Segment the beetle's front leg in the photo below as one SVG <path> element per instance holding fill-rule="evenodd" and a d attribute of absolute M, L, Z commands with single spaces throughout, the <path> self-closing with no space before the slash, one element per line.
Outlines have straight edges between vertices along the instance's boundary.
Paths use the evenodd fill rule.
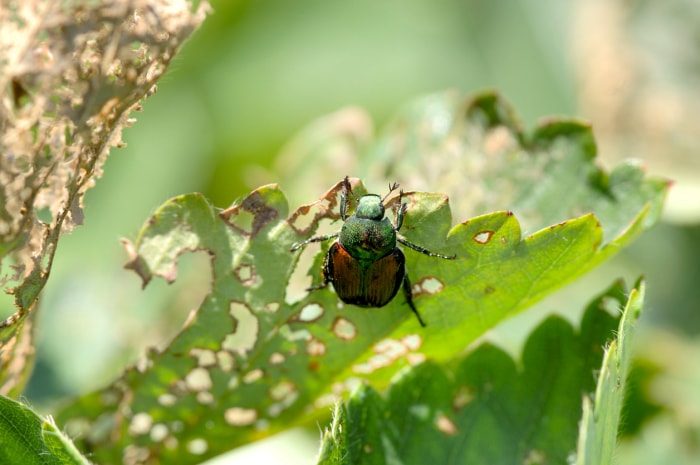
<path fill-rule="evenodd" d="M 304 241 L 293 244 L 290 248 L 290 252 L 293 252 L 301 248 L 310 243 L 317 242 L 322 242 L 339 237 L 339 233 L 334 233 L 326 235 L 313 237 Z"/>
<path fill-rule="evenodd" d="M 345 221 L 347 217 L 347 208 L 348 200 L 349 196 L 352 191 L 352 188 L 347 175 L 343 181 L 341 193 L 340 210 L 341 220 Z"/>
<path fill-rule="evenodd" d="M 397 214 L 396 221 L 395 230 L 398 231 L 401 229 L 406 211 L 407 209 L 407 204 L 403 203 L 400 200 L 400 202 Z M 402 194 L 403 196 L 403 191 L 401 191 L 399 199 L 401 199 Z"/>
<path fill-rule="evenodd" d="M 403 292 L 407 303 L 417 318 L 419 322 L 422 327 L 426 327 L 426 326 L 413 302 L 411 284 L 407 273 L 405 273 L 403 281 Z"/>

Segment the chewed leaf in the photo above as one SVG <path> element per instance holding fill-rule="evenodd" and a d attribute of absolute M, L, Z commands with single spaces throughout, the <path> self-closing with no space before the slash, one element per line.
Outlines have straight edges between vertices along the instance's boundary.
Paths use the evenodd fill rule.
<path fill-rule="evenodd" d="M 146 8 L 142 2 L 127 2 L 115 7 L 96 2 L 51 2 L 39 7 L 33 3 L 24 3 L 21 8 L 2 4 L 2 30 L 3 46 L 0 68 L 3 96 L 0 102 L 0 258 L 0 289 L 14 295 L 14 307 L 0 309 L 0 393 L 18 397 L 32 371 L 34 349 L 31 339 L 39 296 L 50 276 L 60 237 L 84 221 L 83 196 L 101 175 L 109 149 L 123 146 L 121 131 L 133 123 L 132 112 L 140 109 L 141 101 L 154 92 L 156 84 L 185 40 L 204 19 L 208 10 L 208 2 L 202 1 L 195 7 L 186 3 L 151 2 Z"/>
<path fill-rule="evenodd" d="M 179 196 L 173 199 L 159 208 L 150 221 L 148 227 L 143 229 L 138 239 L 138 248 L 128 241 L 123 241 L 130 259 L 126 267 L 135 271 L 142 279 L 145 287 L 154 275 L 159 276 L 172 283 L 177 277 L 176 261 L 179 255 L 187 251 L 191 252 L 211 247 L 209 234 L 215 234 L 214 224 L 216 213 L 203 196 L 195 194 Z"/>
<path fill-rule="evenodd" d="M 379 173 L 412 189 L 437 190 L 449 195 L 454 218 L 469 218 L 494 211 L 509 210 L 515 213 L 526 235 L 564 220 L 593 212 L 600 220 L 605 244 L 612 243 L 637 221 L 640 213 L 649 205 L 644 221 L 646 228 L 657 221 L 668 184 L 667 180 L 646 178 L 640 166 L 625 163 L 608 174 L 595 165 L 597 149 L 593 131 L 589 125 L 574 119 L 550 119 L 543 122 L 529 135 L 523 131 L 510 105 L 494 92 L 468 97 L 455 91 L 427 96 L 408 105 L 381 134 L 372 153 L 368 173 Z"/>
<path fill-rule="evenodd" d="M 336 406 L 333 423 L 324 435 L 318 464 L 350 464 L 399 463 L 407 464 L 450 463 L 568 463 L 575 454 L 577 432 L 582 413 L 581 395 L 595 390 L 595 374 L 604 359 L 603 348 L 614 338 L 620 315 L 611 315 L 605 308 L 624 306 L 625 288 L 618 282 L 588 305 L 578 331 L 560 317 L 551 317 L 539 325 L 528 338 L 519 361 L 491 344 L 484 344 L 447 368 L 428 362 L 404 370 L 391 384 L 385 398 L 363 383 L 347 401 Z M 608 438 L 614 443 L 617 424 L 596 439 Z M 628 309 L 622 321 L 636 318 L 634 309 Z M 608 371 L 600 373 L 599 385 L 607 383 Z M 603 461 L 592 461 L 587 463 L 610 463 Z M 607 410 L 601 405 L 601 414 Z"/>
<path fill-rule="evenodd" d="M 154 276 L 175 280 L 177 257 L 189 251 L 207 251 L 211 259 L 212 289 L 179 334 L 163 352 L 152 351 L 111 386 L 81 398 L 61 412 L 60 420 L 71 420 L 66 426 L 100 462 L 118 462 L 124 454 L 147 461 L 195 463 L 313 417 L 357 385 L 357 378 L 369 379 L 379 388 L 401 368 L 428 359 L 438 362 L 452 360 L 485 331 L 593 267 L 654 222 L 665 191 L 659 184 L 639 177 L 639 170 L 622 170 L 604 183 L 608 192 L 592 210 L 585 202 L 563 201 L 568 207 L 556 211 L 549 196 L 539 193 L 529 209 L 507 207 L 453 224 L 446 193 L 421 193 L 405 181 L 403 201 L 408 207 L 400 233 L 411 242 L 457 259 L 445 260 L 404 249 L 415 304 L 428 326 L 421 328 L 400 294 L 384 308 L 362 308 L 341 304 L 331 287 L 289 298 L 290 278 L 301 274 L 300 290 L 321 281 L 320 266 L 324 256 L 315 244 L 290 253 L 291 246 L 326 228 L 335 233 L 340 227 L 340 181 L 331 187 L 320 199 L 289 212 L 286 197 L 276 185 L 263 186 L 222 212 L 197 193 L 174 198 L 158 210 L 129 247 L 130 265 L 146 283 Z M 558 184 L 573 182 L 571 177 L 547 177 L 547 169 L 557 171 L 560 159 L 574 160 L 564 171 L 581 174 L 588 184 L 592 165 L 590 148 L 576 146 L 586 140 L 567 127 L 562 136 L 575 155 L 563 156 L 548 150 L 530 154 L 521 144 L 528 138 L 520 132 L 516 138 L 520 170 L 509 171 L 505 162 L 501 166 L 506 184 L 519 172 L 532 189 L 524 159 L 535 159 L 547 181 L 539 183 L 553 192 L 567 190 Z M 499 99 L 484 99 L 483 116 L 467 130 L 479 134 L 509 114 L 498 109 Z M 535 229 L 531 217 L 524 228 L 518 213 L 536 212 L 539 201 L 545 218 L 557 218 Z M 359 179 L 351 178 L 350 215 L 365 189 Z M 393 220 L 398 209 L 397 192 L 386 198 L 387 215 Z M 497 183 L 502 178 L 494 169 L 483 182 Z M 516 123 L 499 125 L 511 132 Z M 476 119 L 477 106 L 467 116 Z M 614 225 L 609 228 L 597 213 Z M 541 141 L 557 139 L 551 134 Z M 439 134 L 454 138 L 450 131 Z"/>

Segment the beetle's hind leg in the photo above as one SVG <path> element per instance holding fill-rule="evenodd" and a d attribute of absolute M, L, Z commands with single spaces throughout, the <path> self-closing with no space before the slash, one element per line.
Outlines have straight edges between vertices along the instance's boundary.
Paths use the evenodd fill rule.
<path fill-rule="evenodd" d="M 426 327 L 426 325 L 422 319 L 413 301 L 412 297 L 412 293 L 411 284 L 407 273 L 403 280 L 403 292 L 407 303 L 415 315 L 419 322 L 422 327 Z"/>

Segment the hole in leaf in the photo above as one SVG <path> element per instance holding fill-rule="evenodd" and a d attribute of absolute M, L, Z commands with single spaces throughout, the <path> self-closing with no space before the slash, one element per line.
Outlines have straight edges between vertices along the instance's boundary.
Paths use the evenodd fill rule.
<path fill-rule="evenodd" d="M 162 406 L 166 407 L 170 407 L 176 404 L 178 398 L 174 395 L 169 393 L 164 393 L 166 394 L 161 394 L 158 398 L 158 403 Z"/>
<path fill-rule="evenodd" d="M 407 352 L 407 347 L 400 342 L 392 339 L 385 339 L 381 341 L 374 345 L 373 350 L 378 354 L 382 354 L 390 358 L 395 359 L 403 355 Z"/>
<path fill-rule="evenodd" d="M 392 365 L 393 359 L 382 352 L 373 356 L 366 362 L 353 366 L 353 370 L 357 373 L 365 374 L 369 374 L 380 368 Z"/>
<path fill-rule="evenodd" d="M 324 308 L 317 303 L 313 303 L 303 307 L 298 317 L 299 321 L 306 322 L 312 322 L 318 320 L 324 313 Z"/>
<path fill-rule="evenodd" d="M 229 310 L 230 315 L 234 318 L 235 332 L 226 336 L 222 344 L 222 348 L 234 352 L 243 353 L 252 349 L 257 341 L 259 327 L 257 318 L 244 303 L 236 302 L 231 302 Z"/>
<path fill-rule="evenodd" d="M 286 357 L 282 354 L 278 352 L 275 352 L 270 355 L 269 359 L 269 363 L 272 365 L 278 365 L 284 362 Z"/>
<path fill-rule="evenodd" d="M 206 390 L 210 389 L 212 385 L 212 381 L 208 370 L 200 367 L 196 367 L 187 374 L 185 378 L 185 382 L 186 386 L 189 391 L 197 392 Z"/>
<path fill-rule="evenodd" d="M 293 404 L 297 399 L 299 395 L 298 391 L 295 385 L 288 381 L 282 381 L 270 389 L 270 398 L 280 401 L 268 407 L 268 412 L 269 416 L 274 417 L 278 416 L 283 411 Z"/>
<path fill-rule="evenodd" d="M 191 348 L 190 351 L 190 355 L 195 358 L 199 367 L 208 367 L 216 365 L 217 361 L 217 357 L 214 351 L 206 349 L 196 348 Z"/>
<path fill-rule="evenodd" d="M 380 341 L 373 346 L 374 355 L 372 356 L 364 363 L 353 366 L 353 370 L 359 373 L 368 374 L 380 368 L 388 366 L 392 364 L 400 358 L 405 356 L 408 362 L 413 365 L 423 362 L 425 359 L 425 355 L 418 353 L 408 353 L 418 349 L 422 344 L 422 339 L 417 335 L 410 335 L 405 337 L 401 340 L 387 339 Z"/>
<path fill-rule="evenodd" d="M 423 293 L 434 294 L 439 293 L 444 287 L 443 283 L 438 279 L 434 277 L 427 277 L 423 279 L 418 283 L 419 289 L 419 293 Z"/>
<path fill-rule="evenodd" d="M 234 407 L 227 409 L 224 413 L 224 418 L 227 423 L 233 426 L 246 426 L 251 424 L 255 422 L 258 416 L 257 410 L 251 409 Z"/>
<path fill-rule="evenodd" d="M 149 449 L 131 444 L 124 448 L 123 457 L 123 463 L 127 464 L 131 464 L 142 463 L 146 462 L 150 456 L 150 452 Z"/>
<path fill-rule="evenodd" d="M 151 428 L 150 435 L 150 439 L 155 442 L 159 442 L 165 439 L 168 434 L 168 430 L 167 426 L 161 423 L 157 423 Z"/>
<path fill-rule="evenodd" d="M 233 271 L 235 277 L 239 281 L 245 286 L 249 287 L 253 285 L 256 279 L 255 270 L 252 264 L 244 263 L 239 266 Z"/>
<path fill-rule="evenodd" d="M 212 393 L 208 391 L 201 391 L 196 394 L 196 398 L 199 403 L 206 405 L 210 405 L 214 403 L 214 397 Z"/>
<path fill-rule="evenodd" d="M 343 340 L 351 340 L 355 338 L 357 334 L 357 329 L 353 323 L 346 319 L 342 317 L 337 317 L 332 325 L 332 329 L 335 335 L 339 338 Z"/>
<path fill-rule="evenodd" d="M 300 207 L 292 213 L 288 221 L 291 228 L 300 235 L 309 235 L 313 226 L 317 219 L 315 215 L 310 213 L 315 204 L 308 204 Z"/>
<path fill-rule="evenodd" d="M 280 306 L 279 302 L 270 302 L 266 304 L 265 304 L 263 308 L 267 313 L 274 313 L 278 311 L 280 307 Z"/>
<path fill-rule="evenodd" d="M 150 414 L 141 412 L 134 415 L 131 420 L 129 427 L 129 434 L 134 435 L 142 435 L 146 434 L 150 431 L 153 421 L 153 420 Z"/>
<path fill-rule="evenodd" d="M 282 400 L 287 399 L 291 396 L 296 394 L 297 392 L 296 386 L 291 382 L 286 380 L 283 380 L 276 385 L 270 388 L 269 394 L 272 399 L 278 401 Z"/>
<path fill-rule="evenodd" d="M 231 353 L 225 350 L 221 350 L 216 353 L 216 356 L 218 365 L 223 372 L 230 372 L 233 367 L 234 363 L 234 359 Z"/>
<path fill-rule="evenodd" d="M 422 338 L 416 334 L 412 334 L 414 335 L 409 335 L 401 339 L 402 344 L 412 351 L 417 350 L 421 347 L 422 343 Z"/>
<path fill-rule="evenodd" d="M 263 370 L 258 368 L 252 370 L 246 374 L 243 378 L 243 382 L 248 384 L 256 381 L 260 379 L 264 374 Z"/>
<path fill-rule="evenodd" d="M 455 424 L 447 417 L 442 413 L 437 416 L 435 423 L 437 429 L 444 433 L 452 436 L 457 434 L 457 428 Z"/>
<path fill-rule="evenodd" d="M 306 329 L 300 329 L 293 332 L 289 326 L 290 325 L 285 325 L 280 328 L 280 335 L 284 337 L 290 341 L 307 340 L 312 337 L 310 332 Z"/>
<path fill-rule="evenodd" d="M 232 215 L 228 218 L 230 223 L 237 229 L 244 234 L 249 236 L 252 235 L 253 224 L 254 220 L 254 215 L 249 212 L 239 209 L 235 209 L 236 214 Z"/>
<path fill-rule="evenodd" d="M 326 351 L 326 346 L 324 342 L 314 338 L 312 338 L 307 341 L 306 346 L 306 351 L 308 355 L 313 356 L 321 356 L 325 355 Z"/>
<path fill-rule="evenodd" d="M 329 190 L 318 200 L 302 206 L 298 208 L 292 213 L 287 221 L 289 225 L 301 238 L 310 235 L 316 224 L 323 218 L 330 218 L 335 219 L 339 218 L 339 205 L 341 196 L 342 186 L 342 180 Z M 350 201 L 352 205 L 352 194 Z"/>
<path fill-rule="evenodd" d="M 220 213 L 220 217 L 235 229 L 245 235 L 254 236 L 264 227 L 279 216 L 279 212 L 267 204 L 263 196 L 257 190 L 248 195 L 239 205 L 234 205 Z"/>
<path fill-rule="evenodd" d="M 206 452 L 208 448 L 208 444 L 206 440 L 199 438 L 191 440 L 187 444 L 187 451 L 194 455 L 201 455 Z"/>
<path fill-rule="evenodd" d="M 494 233 L 494 231 L 488 230 L 484 230 L 486 231 L 481 231 L 477 233 L 473 236 L 473 240 L 478 243 L 480 244 L 484 244 L 488 243 L 491 239 Z"/>
<path fill-rule="evenodd" d="M 406 359 L 407 363 L 413 366 L 417 365 L 421 363 L 425 362 L 426 358 L 425 354 L 421 353 L 410 353 L 406 355 Z"/>

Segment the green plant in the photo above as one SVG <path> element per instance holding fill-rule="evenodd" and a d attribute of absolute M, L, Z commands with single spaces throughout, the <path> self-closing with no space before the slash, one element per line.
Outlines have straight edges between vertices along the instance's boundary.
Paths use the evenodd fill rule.
<path fill-rule="evenodd" d="M 629 359 L 629 340 L 642 306 L 645 286 L 640 281 L 628 291 L 618 282 L 590 303 L 577 330 L 560 318 L 549 318 L 530 335 L 519 362 L 493 345 L 471 346 L 504 319 L 529 309 L 534 303 L 603 262 L 657 221 L 668 183 L 646 178 L 638 166 L 625 164 L 608 173 L 595 166 L 596 146 L 589 126 L 572 120 L 553 120 L 526 134 L 511 109 L 495 92 L 468 98 L 453 92 L 423 98 L 404 108 L 378 138 L 355 154 L 363 179 L 401 180 L 408 205 L 401 231 L 409 241 L 458 257 L 453 262 L 406 253 L 415 299 L 428 326 L 422 329 L 399 298 L 379 309 L 342 306 L 330 288 L 294 299 L 289 284 L 292 274 L 307 274 L 319 283 L 323 253 L 316 254 L 312 267 L 299 269 L 299 255 L 288 250 L 340 216 L 341 182 L 337 182 L 318 200 L 291 210 L 278 185 L 263 186 L 222 211 L 200 194 L 180 195 L 163 204 L 145 224 L 134 242 L 125 241 L 131 268 L 148 284 L 154 276 L 175 281 L 177 259 L 186 252 L 206 251 L 211 259 L 211 290 L 167 348 L 152 351 L 107 387 L 74 400 L 56 412 L 57 424 L 77 439 L 78 447 L 97 463 L 194 463 L 287 428 L 324 418 L 329 405 L 334 405 L 334 420 L 325 432 L 320 463 L 413 463 L 440 462 L 558 463 L 575 458 L 579 464 L 611 462 Z M 153 85 L 125 83 L 134 93 L 117 92 L 108 117 L 103 112 L 110 98 L 83 114 L 59 113 L 67 148 L 51 146 L 49 134 L 40 133 L 45 113 L 35 123 L 41 148 L 30 161 L 39 178 L 23 211 L 17 197 L 22 190 L 4 190 L 3 214 L 16 216 L 17 230 L 3 237 L 3 273 L 10 262 L 31 262 L 14 290 L 19 311 L 3 324 L 3 393 L 18 396 L 30 369 L 32 309 L 48 275 L 55 246 L 68 218 L 78 223 L 79 199 L 134 105 Z M 56 463 L 82 463 L 69 441 L 22 404 L 3 398 L 0 431 L 14 446 L 3 449 L 5 464 L 31 454 Z M 316 149 L 306 131 L 286 160 L 289 178 L 300 184 L 320 185 Z M 49 203 L 55 217 L 44 225 L 33 216 L 47 179 L 55 179 L 66 194 Z M 17 81 L 14 112 L 29 111 L 23 99 L 44 95 L 51 83 Z M 69 173 L 58 171 L 65 152 L 84 154 Z M 29 225 L 42 229 L 45 242 L 36 250 Z M 113 128 L 89 139 L 100 117 Z M 332 131 L 322 125 L 312 128 L 332 140 Z M 356 178 L 352 189 L 358 195 L 367 191 Z M 41 172 L 41 152 L 53 161 Z M 2 169 L 17 168 L 4 159 Z M 441 193 L 420 192 L 426 186 Z"/>

